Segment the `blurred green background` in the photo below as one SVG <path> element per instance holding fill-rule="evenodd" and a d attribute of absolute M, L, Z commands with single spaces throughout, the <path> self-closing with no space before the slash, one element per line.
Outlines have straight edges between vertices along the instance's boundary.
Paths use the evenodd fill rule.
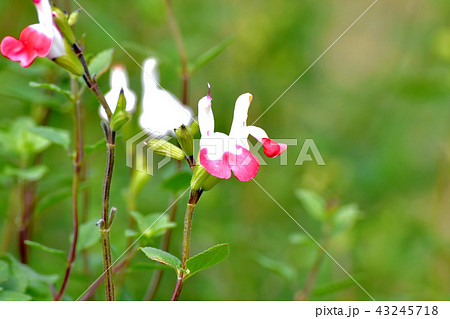
<path fill-rule="evenodd" d="M 296 194 L 298 189 L 312 190 L 327 199 L 328 203 L 357 204 L 361 212 L 354 226 L 329 240 L 325 249 L 377 300 L 450 299 L 450 273 L 450 2 L 446 0 L 381 0 L 256 123 L 276 139 L 296 138 L 299 145 L 288 147 L 288 165 L 282 166 L 278 159 L 267 159 L 256 179 L 310 234 L 323 243 L 323 224 L 310 216 Z M 206 92 L 206 82 L 211 83 L 217 131 L 228 132 L 231 124 L 235 99 L 242 93 L 251 92 L 254 97 L 249 115 L 250 124 L 373 2 L 344 0 L 260 1 L 173 1 L 173 7 L 180 26 L 189 62 L 233 34 L 236 38 L 227 49 L 193 75 L 190 85 L 190 104 L 196 112 L 196 103 Z M 225 261 L 201 273 L 186 283 L 181 296 L 182 300 L 291 300 L 302 289 L 319 252 L 318 246 L 300 236 L 303 231 L 253 182 L 241 183 L 232 177 L 203 195 L 194 216 L 191 251 L 197 253 L 217 243 L 230 243 L 230 255 Z M 80 1 L 78 1 L 139 63 L 152 54 L 160 57 L 161 86 L 179 96 L 180 89 L 178 52 L 168 27 L 163 0 L 107 1 Z M 0 63 L 1 130 L 6 131 L 21 117 L 39 118 L 43 107 L 50 107 L 47 125 L 73 131 L 70 107 L 62 97 L 41 89 L 28 87 L 30 81 L 56 83 L 69 90 L 67 74 L 45 59 L 38 59 L 28 70 L 2 57 Z M 31 240 L 67 252 L 72 227 L 70 196 L 48 205 L 41 204 L 33 219 Z M 111 204 L 118 207 L 118 214 L 112 228 L 113 260 L 126 248 L 127 210 L 124 196 L 130 177 L 130 170 L 125 164 L 125 137 L 139 131 L 134 118 L 118 139 L 116 168 L 113 179 Z M 329 258 L 324 257 L 310 300 L 368 300 L 368 296 Z M 132 90 L 141 95 L 141 70 L 86 14 L 81 13 L 75 29 L 78 39 L 83 35 L 87 54 L 93 54 L 114 47 L 114 61 L 126 64 Z M 72 161 L 61 147 L 51 145 L 42 155 L 42 164 L 50 168 L 37 185 L 37 199 L 44 199 L 62 189 L 71 189 Z M 3 240 L 11 221 L 13 226 L 22 201 L 16 197 L 17 180 L 4 174 L 7 167 L 20 164 L 18 159 L 8 153 L 0 141 L 1 188 L 0 193 L 0 219 Z M 0 1 L 0 36 L 17 36 L 22 28 L 37 21 L 32 1 L 9 1 Z M 138 197 L 137 210 L 143 214 L 166 211 L 172 195 L 160 184 L 174 169 L 174 162 L 156 173 Z M 87 157 L 89 201 L 86 220 L 99 220 L 101 212 L 101 194 L 105 157 L 101 147 Z M 66 293 L 76 299 L 102 271 L 100 243 L 87 250 L 91 270 L 85 272 L 79 255 Z M 153 271 L 137 266 L 130 268 L 120 289 L 120 300 L 142 300 Z M 59 287 L 65 264 L 65 260 L 31 247 L 29 265 L 39 273 L 60 275 L 55 287 Z M 84 94 L 86 144 L 93 144 L 103 138 L 98 115 L 98 104 L 90 92 Z M 294 166 L 304 140 L 313 138 L 326 164 L 319 167 L 314 161 Z M 182 225 L 187 194 L 180 200 L 170 252 L 180 256 Z M 168 300 L 175 282 L 175 275 L 168 269 L 155 299 Z M 7 251 L 17 256 L 16 234 L 14 232 Z M 72 1 L 53 1 L 63 8 L 78 8 Z M 108 91 L 108 75 L 100 79 L 101 90 Z M 141 252 L 131 262 L 139 265 L 147 260 Z M 98 288 L 97 299 L 103 299 L 103 288 Z"/>

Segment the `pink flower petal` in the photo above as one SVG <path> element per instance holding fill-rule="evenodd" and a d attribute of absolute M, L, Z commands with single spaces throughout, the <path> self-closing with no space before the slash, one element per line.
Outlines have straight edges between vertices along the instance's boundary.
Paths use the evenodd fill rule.
<path fill-rule="evenodd" d="M 28 67 L 32 64 L 36 57 L 46 57 L 50 51 L 52 44 L 52 39 L 37 30 L 36 25 L 32 25 L 25 28 L 21 33 L 18 40 L 9 36 L 3 39 L 0 45 L 0 49 L 2 54 L 13 61 L 20 61 L 21 67 Z"/>
<path fill-rule="evenodd" d="M 249 181 L 255 177 L 258 172 L 259 168 L 259 162 L 257 158 L 248 150 L 241 146 L 237 145 L 237 155 L 229 151 L 229 157 L 228 161 L 231 168 L 235 176 L 239 181 L 244 182 Z"/>
<path fill-rule="evenodd" d="M 271 139 L 267 138 L 262 138 L 262 142 L 264 150 L 264 152 L 267 156 L 272 158 L 278 156 L 282 153 L 287 149 L 287 145 L 282 143 L 278 143 Z"/>
<path fill-rule="evenodd" d="M 228 152 L 225 152 L 221 158 L 217 160 L 209 160 L 206 147 L 200 150 L 199 159 L 200 157 L 200 164 L 205 168 L 207 172 L 216 177 L 223 179 L 229 179 L 231 176 L 231 169 L 228 163 Z"/>

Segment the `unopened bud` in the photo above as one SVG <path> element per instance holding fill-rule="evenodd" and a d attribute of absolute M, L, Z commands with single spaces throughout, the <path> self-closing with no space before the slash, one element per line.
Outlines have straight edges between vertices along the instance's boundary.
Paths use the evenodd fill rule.
<path fill-rule="evenodd" d="M 110 126 L 113 131 L 117 131 L 131 119 L 131 115 L 126 111 L 126 100 L 123 89 L 121 89 L 118 101 L 116 106 L 115 111 L 111 118 L 111 121 Z"/>
<path fill-rule="evenodd" d="M 55 22 L 59 30 L 63 36 L 68 42 L 71 45 L 75 43 L 75 37 L 67 18 L 67 16 L 63 11 L 56 7 L 53 7 L 52 13 L 53 15 L 53 19 Z"/>
<path fill-rule="evenodd" d="M 181 160 L 185 159 L 185 153 L 178 147 L 167 141 L 163 139 L 151 139 L 145 142 L 145 143 L 148 147 L 148 148 L 152 150 L 157 154 L 172 158 L 179 160 Z"/>
<path fill-rule="evenodd" d="M 185 126 L 186 125 L 182 125 L 177 129 L 175 130 L 176 136 L 179 144 L 187 156 L 191 157 L 193 154 L 193 136 L 191 133 L 190 129 Z"/>
<path fill-rule="evenodd" d="M 76 23 L 78 19 L 79 15 L 81 9 L 79 9 L 72 12 L 71 13 L 68 18 L 68 22 L 69 26 L 73 27 Z"/>
<path fill-rule="evenodd" d="M 195 137 L 195 135 L 199 132 L 199 128 L 198 119 L 196 119 L 192 121 L 189 127 L 189 129 L 193 137 Z"/>

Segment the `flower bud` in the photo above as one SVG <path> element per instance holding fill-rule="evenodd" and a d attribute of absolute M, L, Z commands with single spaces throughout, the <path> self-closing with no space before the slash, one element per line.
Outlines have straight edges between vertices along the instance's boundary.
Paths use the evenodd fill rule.
<path fill-rule="evenodd" d="M 175 131 L 178 142 L 182 149 L 189 158 L 193 155 L 193 136 L 191 133 L 190 129 L 188 128 L 183 124 L 177 129 Z"/>
<path fill-rule="evenodd" d="M 163 139 L 151 139 L 145 142 L 145 143 L 148 147 L 148 148 L 152 150 L 157 154 L 172 158 L 179 160 L 181 160 L 185 159 L 185 153 L 178 147 L 167 141 Z"/>
<path fill-rule="evenodd" d="M 52 60 L 61 67 L 67 70 L 73 74 L 77 76 L 82 76 L 84 73 L 84 69 L 74 52 L 71 50 L 70 45 L 66 42 L 68 41 L 64 41 L 65 50 L 65 54 L 60 56 L 53 59 Z"/>
<path fill-rule="evenodd" d="M 118 101 L 116 106 L 115 111 L 111 118 L 110 126 L 113 131 L 117 131 L 131 119 L 131 115 L 126 111 L 126 100 L 123 89 L 121 89 Z"/>
<path fill-rule="evenodd" d="M 199 164 L 195 168 L 191 181 L 191 188 L 194 190 L 202 189 L 203 191 L 207 191 L 213 188 L 221 179 L 214 176 L 208 173 L 204 167 Z"/>
<path fill-rule="evenodd" d="M 78 19 L 81 8 L 70 13 L 69 17 L 68 18 L 68 22 L 69 26 L 73 27 L 76 23 Z"/>
<path fill-rule="evenodd" d="M 189 129 L 193 137 L 195 137 L 195 136 L 199 131 L 199 126 L 198 119 L 196 119 L 192 121 L 189 127 Z"/>
<path fill-rule="evenodd" d="M 57 7 L 53 7 L 53 12 L 52 10 L 53 18 L 53 19 L 62 35 L 68 42 L 71 45 L 75 43 L 75 37 L 70 25 L 69 24 L 66 14 L 58 8 Z"/>

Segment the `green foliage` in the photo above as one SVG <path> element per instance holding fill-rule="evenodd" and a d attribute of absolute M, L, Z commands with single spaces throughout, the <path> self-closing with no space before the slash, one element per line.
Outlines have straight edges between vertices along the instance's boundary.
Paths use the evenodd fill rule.
<path fill-rule="evenodd" d="M 55 275 L 43 275 L 36 272 L 28 266 L 22 264 L 9 254 L 0 257 L 1 272 L 0 272 L 2 279 L 0 282 L 0 288 L 3 288 L 0 292 L 0 300 L 52 300 L 52 295 L 48 285 L 55 283 L 58 277 Z"/>
<path fill-rule="evenodd" d="M 64 96 L 69 100 L 71 101 L 73 98 L 71 91 L 65 90 L 54 84 L 50 83 L 44 83 L 30 82 L 29 85 L 30 87 L 35 88 L 41 88 L 62 94 Z"/>
<path fill-rule="evenodd" d="M 267 256 L 258 254 L 254 256 L 256 262 L 262 267 L 268 270 L 277 274 L 284 279 L 289 283 L 291 283 L 295 280 L 296 276 L 296 269 L 287 263 L 279 259 L 272 258 Z"/>
<path fill-rule="evenodd" d="M 15 168 L 10 166 L 6 166 L 4 169 L 3 174 L 7 175 L 8 176 L 12 176 L 28 181 L 36 181 L 41 179 L 48 171 L 48 167 L 44 165 L 37 165 L 32 167 L 26 168 Z"/>
<path fill-rule="evenodd" d="M 306 212 L 313 218 L 317 220 L 323 221 L 327 218 L 326 211 L 326 203 L 324 199 L 319 195 L 311 191 L 303 189 L 298 189 L 296 193 L 297 198 L 301 201 L 304 207 Z"/>
<path fill-rule="evenodd" d="M 41 250 L 59 257 L 65 258 L 66 254 L 64 251 L 48 247 L 44 245 L 33 241 L 27 240 L 26 239 L 25 244 L 31 247 L 37 248 Z"/>
<path fill-rule="evenodd" d="M 12 155 L 20 156 L 22 158 L 26 158 L 31 155 L 41 152 L 47 148 L 51 144 L 47 139 L 33 133 L 31 130 L 37 126 L 31 118 L 25 117 L 21 117 L 11 122 L 9 127 L 4 130 L 0 130 L 0 146 L 3 150 L 3 151 Z"/>
<path fill-rule="evenodd" d="M 68 149 L 70 145 L 70 135 L 68 131 L 66 130 L 45 126 L 41 126 L 37 127 L 34 127 L 30 129 L 33 133 L 37 134 L 45 138 L 51 142 L 57 145 L 61 146 L 65 149 Z"/>
<path fill-rule="evenodd" d="M 100 240 L 101 235 L 98 227 L 96 224 L 97 220 L 92 220 L 80 225 L 79 232 L 79 236 L 77 244 L 77 251 L 81 252 L 82 251 L 91 247 L 98 243 Z"/>
<path fill-rule="evenodd" d="M 230 36 L 224 40 L 204 53 L 195 60 L 189 68 L 190 72 L 193 73 L 209 62 L 213 60 L 215 58 L 221 53 L 234 41 L 236 37 L 234 36 Z"/>
<path fill-rule="evenodd" d="M 358 208 L 357 204 L 348 204 L 337 209 L 333 214 L 333 221 L 334 225 L 333 230 L 335 234 L 345 231 L 351 228 L 361 216 L 361 213 Z"/>
<path fill-rule="evenodd" d="M 91 75 L 95 74 L 97 78 L 99 78 L 105 73 L 106 73 L 111 65 L 113 57 L 114 49 L 111 48 L 100 52 L 91 59 L 88 66 Z"/>
<path fill-rule="evenodd" d="M 129 213 L 135 220 L 139 230 L 144 236 L 148 239 L 155 237 L 160 236 L 167 230 L 175 227 L 177 223 L 169 221 L 169 216 L 166 214 L 162 215 L 159 213 L 155 213 L 147 215 L 143 215 L 138 212 L 134 211 Z"/>
<path fill-rule="evenodd" d="M 186 261 L 187 275 L 183 278 L 185 280 L 191 277 L 200 271 L 213 266 L 221 262 L 226 259 L 229 254 L 229 244 L 218 244 L 190 258 Z"/>
<path fill-rule="evenodd" d="M 105 139 L 100 139 L 100 140 L 95 143 L 96 144 L 86 145 L 84 147 L 85 155 L 89 155 L 94 152 L 101 149 L 105 149 L 106 147 L 106 143 Z"/>
<path fill-rule="evenodd" d="M 160 263 L 165 264 L 171 267 L 176 271 L 177 275 L 182 272 L 181 266 L 181 262 L 178 258 L 174 256 L 169 253 L 159 249 L 151 247 L 141 247 L 140 250 L 150 259 L 156 261 Z"/>

